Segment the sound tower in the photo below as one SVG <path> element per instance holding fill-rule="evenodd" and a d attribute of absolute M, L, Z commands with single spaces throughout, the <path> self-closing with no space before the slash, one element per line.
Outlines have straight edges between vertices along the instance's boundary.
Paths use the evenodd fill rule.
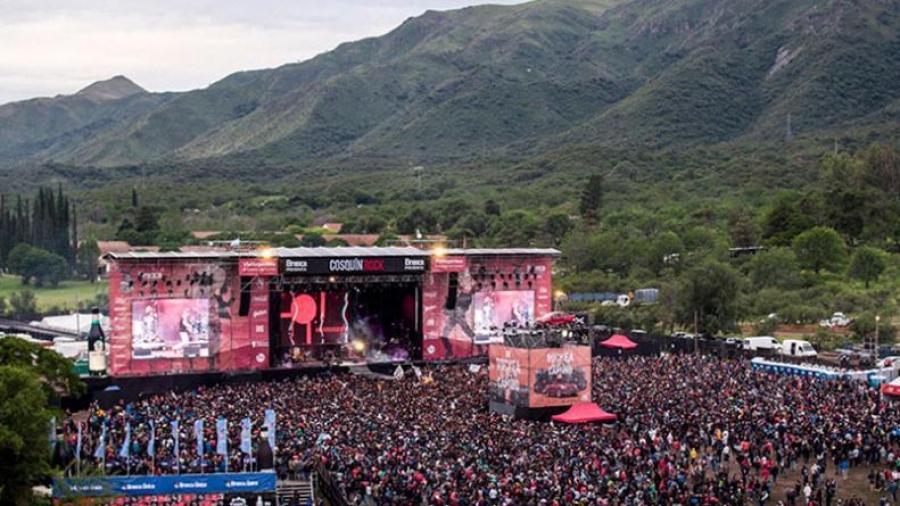
<path fill-rule="evenodd" d="M 448 285 L 448 289 L 445 306 L 447 310 L 453 310 L 456 308 L 458 287 L 458 273 L 454 272 L 449 273 Z"/>
<path fill-rule="evenodd" d="M 240 279 L 240 293 L 239 312 L 239 316 L 243 317 L 248 316 L 250 305 L 252 277 L 242 276 Z"/>

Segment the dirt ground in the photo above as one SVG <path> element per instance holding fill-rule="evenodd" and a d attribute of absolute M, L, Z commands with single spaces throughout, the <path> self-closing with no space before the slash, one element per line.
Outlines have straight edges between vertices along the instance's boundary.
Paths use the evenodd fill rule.
<path fill-rule="evenodd" d="M 865 465 L 850 469 L 846 481 L 839 474 L 835 476 L 835 466 L 830 461 L 826 473 L 819 479 L 820 487 L 824 487 L 825 482 L 829 479 L 834 479 L 837 486 L 837 498 L 843 499 L 845 503 L 852 497 L 860 498 L 866 506 L 877 506 L 881 497 L 886 496 L 892 505 L 900 504 L 892 502 L 890 492 L 886 490 L 878 491 L 869 490 L 868 475 L 870 467 Z M 766 505 L 773 505 L 780 501 L 788 504 L 785 492 L 801 479 L 802 461 L 798 466 L 797 471 L 788 470 L 787 475 L 781 474 L 772 488 L 772 494 Z M 804 506 L 804 499 L 802 491 L 796 502 L 796 506 Z M 732 460 L 731 472 L 739 473 L 738 466 Z M 873 468 L 876 472 L 885 470 L 885 466 L 877 466 Z M 833 506 L 837 503 L 836 499 Z"/>

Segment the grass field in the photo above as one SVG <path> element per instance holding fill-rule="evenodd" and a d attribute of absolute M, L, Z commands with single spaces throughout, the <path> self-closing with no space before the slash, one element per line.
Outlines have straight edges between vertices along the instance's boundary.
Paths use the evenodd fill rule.
<path fill-rule="evenodd" d="M 100 282 L 92 284 L 86 281 L 65 281 L 55 288 L 48 287 L 36 288 L 32 286 L 27 287 L 35 292 L 38 311 L 45 312 L 54 306 L 66 310 L 74 310 L 79 303 L 89 308 L 98 293 L 108 293 L 108 286 L 106 282 Z M 23 289 L 19 276 L 0 275 L 0 297 L 5 298 L 8 306 L 10 295 Z"/>

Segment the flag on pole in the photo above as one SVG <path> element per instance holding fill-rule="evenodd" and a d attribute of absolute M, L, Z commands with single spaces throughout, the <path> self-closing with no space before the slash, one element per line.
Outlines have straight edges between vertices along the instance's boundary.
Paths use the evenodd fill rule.
<path fill-rule="evenodd" d="M 76 460 L 80 462 L 80 459 L 82 451 L 82 424 L 80 421 L 77 425 L 77 431 L 76 448 L 75 452 L 76 456 Z"/>
<path fill-rule="evenodd" d="M 125 436 L 121 449 L 120 447 L 119 456 L 123 458 L 127 458 L 130 456 L 131 436 L 131 423 L 127 421 L 125 429 Z"/>
<path fill-rule="evenodd" d="M 227 456 L 228 452 L 227 446 L 227 419 L 223 418 L 219 418 L 216 422 L 216 453 L 219 455 L 223 455 Z"/>
<path fill-rule="evenodd" d="M 98 444 L 94 454 L 94 458 L 103 458 L 105 451 L 107 431 L 107 422 L 105 419 L 102 426 Z"/>
<path fill-rule="evenodd" d="M 416 366 L 412 366 L 412 369 L 417 379 L 420 380 L 422 379 L 422 372 L 420 368 Z"/>
<path fill-rule="evenodd" d="M 55 448 L 56 438 L 56 418 L 55 416 L 50 419 L 49 442 L 51 456 Z"/>
<path fill-rule="evenodd" d="M 275 447 L 276 433 L 276 415 L 275 411 L 271 409 L 266 409 L 264 415 L 264 425 L 267 429 L 268 435 L 268 441 L 274 452 Z"/>
<path fill-rule="evenodd" d="M 396 380 L 402 380 L 404 377 L 404 371 L 402 367 L 403 366 L 398 365 L 395 370 L 393 376 Z"/>
<path fill-rule="evenodd" d="M 241 451 L 247 454 L 251 453 L 251 446 L 252 444 L 251 439 L 252 431 L 252 427 L 250 418 L 244 418 L 241 423 Z"/>
<path fill-rule="evenodd" d="M 197 453 L 202 456 L 204 449 L 204 438 L 203 427 L 204 423 L 203 419 L 197 419 L 194 423 L 194 431 L 196 442 Z"/>
<path fill-rule="evenodd" d="M 479 374 L 481 371 L 481 365 L 477 364 L 470 364 L 469 367 L 469 371 L 474 374 Z"/>
<path fill-rule="evenodd" d="M 174 438 L 174 453 L 176 465 L 176 470 L 180 472 L 180 457 L 179 434 L 179 420 L 175 420 L 171 422 L 172 433 Z"/>
<path fill-rule="evenodd" d="M 150 439 L 148 445 L 147 452 L 148 456 L 153 457 L 155 456 L 155 424 L 154 420 L 149 420 L 150 434 Z"/>

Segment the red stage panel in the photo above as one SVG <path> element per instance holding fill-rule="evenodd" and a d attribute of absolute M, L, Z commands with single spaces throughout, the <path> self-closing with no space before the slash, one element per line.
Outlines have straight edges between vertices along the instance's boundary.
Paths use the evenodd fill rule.
<path fill-rule="evenodd" d="M 256 277 L 247 288 L 250 292 L 250 310 L 248 315 L 239 315 L 240 288 L 237 263 L 127 263 L 119 262 L 110 274 L 111 328 L 108 345 L 110 350 L 109 371 L 111 375 L 145 375 L 187 372 L 228 371 L 266 368 L 269 364 L 268 295 L 268 278 Z"/>
<path fill-rule="evenodd" d="M 427 274 L 423 286 L 423 359 L 436 360 L 484 355 L 490 340 L 490 326 L 501 328 L 504 322 L 533 320 L 535 316 L 549 313 L 552 309 L 550 257 L 467 257 L 467 267 L 461 272 L 440 272 L 449 269 L 432 260 L 432 268 L 440 269 Z M 455 305 L 450 293 L 453 289 L 450 282 L 451 275 L 456 276 Z"/>

